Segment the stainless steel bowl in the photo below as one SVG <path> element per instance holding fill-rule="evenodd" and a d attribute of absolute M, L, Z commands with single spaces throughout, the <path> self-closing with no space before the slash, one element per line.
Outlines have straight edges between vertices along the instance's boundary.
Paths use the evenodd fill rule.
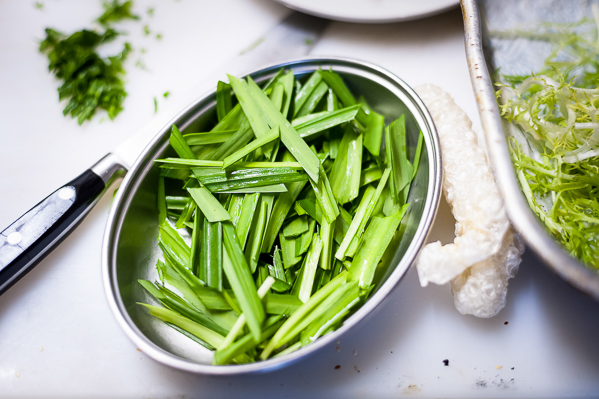
<path fill-rule="evenodd" d="M 424 243 L 435 216 L 441 193 L 442 172 L 439 141 L 432 119 L 422 102 L 408 85 L 388 71 L 368 63 L 338 58 L 301 59 L 272 66 L 250 73 L 258 83 L 270 78 L 281 68 L 290 69 L 300 78 L 320 68 L 325 69 L 331 68 L 341 75 L 353 93 L 363 95 L 374 109 L 385 115 L 387 123 L 405 113 L 408 133 L 408 145 L 415 148 L 418 131 L 423 130 L 426 145 L 422 155 L 421 164 L 410 194 L 411 209 L 400 226 L 404 231 L 394 254 L 387 257 L 388 269 L 381 275 L 375 291 L 369 300 L 349 318 L 338 330 L 295 352 L 282 357 L 245 365 L 212 366 L 212 353 L 148 314 L 137 302 L 155 303 L 138 283 L 138 279 L 154 280 L 158 278 L 155 265 L 160 253 L 157 244 L 158 221 L 156 203 L 156 191 L 158 179 L 158 168 L 153 161 L 171 152 L 168 142 L 170 127 L 174 122 L 182 131 L 204 131 L 215 119 L 215 91 L 198 99 L 159 132 L 137 160 L 122 183 L 114 202 L 105 232 L 102 253 L 103 278 L 109 303 L 121 327 L 138 348 L 161 363 L 190 372 L 222 375 L 272 371 L 293 363 L 336 340 L 355 324 L 374 311 L 405 274 Z"/>
<path fill-rule="evenodd" d="M 507 213 L 513 225 L 527 243 L 548 266 L 569 284 L 599 300 L 599 274 L 591 270 L 563 249 L 547 231 L 529 207 L 517 181 L 508 150 L 505 133 L 508 129 L 503 125 L 506 123 L 500 115 L 495 98 L 495 93 L 489 70 L 493 63 L 485 56 L 491 56 L 488 48 L 483 47 L 483 40 L 481 22 L 476 0 L 461 0 L 465 29 L 465 45 L 471 79 L 486 137 L 487 145 L 496 180 L 504 199 Z M 518 1 L 502 4 L 502 7 L 524 5 Z M 531 10 L 540 5 L 531 1 L 527 4 Z"/>

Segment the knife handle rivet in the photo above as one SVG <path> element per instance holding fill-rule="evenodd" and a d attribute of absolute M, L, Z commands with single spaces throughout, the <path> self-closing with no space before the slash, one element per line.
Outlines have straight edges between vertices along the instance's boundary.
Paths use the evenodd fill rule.
<path fill-rule="evenodd" d="M 11 245 L 15 245 L 22 241 L 22 237 L 21 233 L 17 232 L 13 232 L 7 236 L 7 242 Z"/>
<path fill-rule="evenodd" d="M 75 195 L 75 190 L 71 187 L 63 187 L 63 188 L 59 190 L 58 195 L 60 199 L 67 200 L 73 198 Z"/>

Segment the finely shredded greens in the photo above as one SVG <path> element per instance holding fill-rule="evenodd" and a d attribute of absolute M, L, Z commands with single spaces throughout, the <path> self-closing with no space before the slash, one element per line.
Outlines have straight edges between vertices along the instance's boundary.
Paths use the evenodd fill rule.
<path fill-rule="evenodd" d="M 585 19 L 571 24 L 543 23 L 529 31 L 493 32 L 494 37 L 522 37 L 550 42 L 553 47 L 541 70 L 526 76 L 500 75 L 498 99 L 503 115 L 511 124 L 513 138 L 510 142 L 510 149 L 518 180 L 529 205 L 550 232 L 571 254 L 593 269 L 599 270 L 599 135 L 599 50 L 597 20 Z M 599 15 L 598 10 L 594 4 L 594 14 Z"/>
<path fill-rule="evenodd" d="M 146 305 L 150 313 L 207 348 L 215 351 L 214 364 L 239 364 L 283 355 L 297 349 L 334 330 L 367 298 L 377 282 L 374 275 L 393 238 L 403 234 L 398 227 L 410 204 L 404 204 L 422 152 L 422 132 L 410 161 L 406 145 L 406 129 L 403 116 L 385 128 L 383 116 L 375 113 L 362 98 L 358 104 L 339 75 L 332 71 L 316 71 L 300 83 L 292 73 L 281 71 L 262 88 L 249 79 L 229 77 L 230 83 L 218 82 L 216 112 L 217 124 L 210 132 L 196 133 L 180 132 L 176 126 L 171 127 L 170 145 L 178 157 L 155 160 L 160 168 L 158 203 L 160 223 L 159 247 L 165 257 L 157 265 L 160 282 L 139 282 L 164 308 Z M 385 129 L 394 160 L 387 159 L 381 147 Z"/>

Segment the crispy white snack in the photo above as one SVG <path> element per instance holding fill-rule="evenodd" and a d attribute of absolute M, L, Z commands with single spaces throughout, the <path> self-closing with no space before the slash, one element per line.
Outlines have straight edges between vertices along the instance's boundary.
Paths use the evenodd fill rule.
<path fill-rule="evenodd" d="M 426 85 L 415 88 L 432 115 L 440 138 L 444 172 L 443 188 L 445 197 L 456 220 L 454 243 L 443 246 L 438 242 L 428 244 L 421 252 L 417 261 L 417 269 L 421 285 L 425 286 L 429 283 L 444 284 L 451 280 L 455 306 L 462 314 L 472 314 L 479 317 L 493 317 L 505 304 L 508 279 L 514 277 L 520 262 L 523 246 L 512 230 L 485 154 L 478 144 L 476 134 L 471 130 L 472 123 L 466 115 L 442 89 L 432 85 Z"/>

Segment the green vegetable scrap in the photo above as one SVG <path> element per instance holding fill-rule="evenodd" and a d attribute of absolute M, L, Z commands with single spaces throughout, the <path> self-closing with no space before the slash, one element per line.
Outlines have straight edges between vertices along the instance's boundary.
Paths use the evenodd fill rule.
<path fill-rule="evenodd" d="M 597 44 L 597 21 L 586 18 L 578 22 L 569 24 L 543 23 L 532 31 L 494 32 L 495 37 L 525 37 L 531 40 L 541 40 L 550 42 L 554 48 L 539 72 L 525 76 L 500 75 L 498 97 L 503 117 L 510 121 L 513 135 L 510 148 L 518 179 L 529 205 L 553 236 L 574 256 L 590 267 L 599 271 L 599 203 L 597 194 L 599 189 L 599 117 L 596 110 L 599 105 L 599 48 Z M 595 8 L 594 13 L 599 16 L 599 8 Z"/>
<path fill-rule="evenodd" d="M 341 77 L 332 71 L 316 71 L 303 82 L 297 81 L 292 73 L 281 72 L 261 88 L 252 80 L 229 77 L 230 83 L 218 82 L 216 97 L 217 123 L 209 132 L 181 132 L 173 125 L 169 143 L 178 157 L 159 159 L 160 177 L 157 193 L 160 224 L 159 245 L 165 258 L 157 263 L 159 282 L 139 281 L 164 307 L 145 305 L 152 315 L 214 352 L 214 364 L 239 364 L 281 356 L 297 349 L 338 328 L 351 313 L 367 299 L 377 281 L 375 275 L 391 242 L 401 234 L 400 223 L 409 208 L 407 200 L 411 183 L 417 169 L 422 148 L 422 133 L 416 149 L 406 147 L 406 128 L 403 116 L 385 128 L 383 116 L 355 101 Z M 385 152 L 380 150 L 384 130 L 392 150 Z M 338 140 L 335 160 L 330 155 L 333 140 Z M 408 158 L 408 149 L 412 151 L 413 165 Z M 338 106 L 336 98 L 340 98 L 343 108 Z M 182 236 L 191 237 L 190 244 Z"/>
<path fill-rule="evenodd" d="M 46 37 L 40 44 L 39 51 L 47 55 L 49 62 L 49 69 L 62 83 L 58 90 L 60 101 L 69 100 L 62 113 L 77 119 L 79 124 L 91 119 L 99 109 L 103 109 L 107 112 L 110 119 L 114 119 L 123 109 L 122 104 L 127 94 L 124 88 L 123 77 L 125 73 L 123 63 L 132 49 L 129 43 L 125 43 L 122 51 L 115 55 L 103 58 L 98 55 L 97 51 L 100 46 L 113 40 L 121 34 L 110 27 L 112 24 L 127 19 L 138 19 L 137 15 L 131 14 L 132 1 L 120 3 L 116 0 L 104 4 L 105 13 L 96 21 L 105 29 L 99 32 L 85 29 L 76 32 L 70 35 L 66 35 L 50 28 L 45 29 Z"/>

